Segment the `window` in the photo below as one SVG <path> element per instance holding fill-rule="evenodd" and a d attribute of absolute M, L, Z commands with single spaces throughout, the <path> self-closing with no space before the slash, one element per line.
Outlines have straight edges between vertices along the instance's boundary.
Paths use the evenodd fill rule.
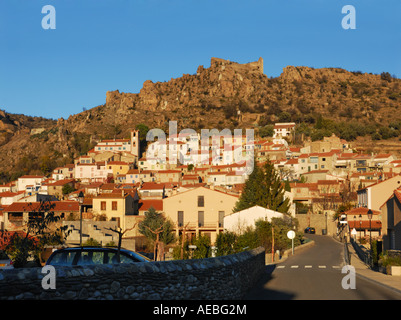
<path fill-rule="evenodd" d="M 204 207 L 204 196 L 198 196 L 198 207 Z"/>
<path fill-rule="evenodd" d="M 179 227 L 183 226 L 184 222 L 184 212 L 182 211 L 178 211 L 177 213 L 177 217 L 178 225 Z"/>
<path fill-rule="evenodd" d="M 106 201 L 101 201 L 101 210 L 106 210 Z"/>
<path fill-rule="evenodd" d="M 117 201 L 112 201 L 112 210 L 117 210 Z"/>
<path fill-rule="evenodd" d="M 72 265 L 73 262 L 76 254 L 76 252 L 64 252 L 66 251 L 62 252 L 56 253 L 52 259 L 52 265 L 63 265 L 67 264 Z"/>
<path fill-rule="evenodd" d="M 219 223 L 219 227 L 224 227 L 224 220 L 225 212 L 223 211 L 219 211 L 218 214 Z"/>
<path fill-rule="evenodd" d="M 204 211 L 198 211 L 198 226 L 200 227 L 204 226 Z"/>
<path fill-rule="evenodd" d="M 104 254 L 104 252 L 100 251 L 82 251 L 80 256 L 77 262 L 77 265 L 86 265 L 99 264 L 103 264 Z"/>

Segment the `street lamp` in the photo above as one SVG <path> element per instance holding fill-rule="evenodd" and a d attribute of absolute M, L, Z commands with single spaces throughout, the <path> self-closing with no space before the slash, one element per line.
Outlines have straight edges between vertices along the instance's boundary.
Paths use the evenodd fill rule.
<path fill-rule="evenodd" d="M 80 247 L 82 247 L 82 206 L 84 199 L 84 195 L 82 191 L 81 190 L 78 196 L 79 209 L 80 215 Z"/>
<path fill-rule="evenodd" d="M 372 250 L 371 232 L 371 222 L 373 215 L 373 213 L 371 209 L 369 209 L 367 213 L 368 218 L 370 223 L 370 229 L 369 227 L 370 231 L 370 250 Z"/>
<path fill-rule="evenodd" d="M 361 239 L 362 225 L 362 216 L 360 213 L 359 217 L 360 231 L 360 242 L 361 244 Z"/>

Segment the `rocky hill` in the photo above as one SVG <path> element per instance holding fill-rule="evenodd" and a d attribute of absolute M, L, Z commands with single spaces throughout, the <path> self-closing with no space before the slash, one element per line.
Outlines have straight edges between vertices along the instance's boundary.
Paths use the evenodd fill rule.
<path fill-rule="evenodd" d="M 150 128 L 161 128 L 168 134 L 168 120 L 177 120 L 179 129 L 188 128 L 198 129 L 205 128 L 254 128 L 278 121 L 293 121 L 315 127 L 319 117 L 330 120 L 332 124 L 343 123 L 369 125 L 371 135 L 382 127 L 396 132 L 392 137 L 389 149 L 397 150 L 401 120 L 398 111 L 401 100 L 401 80 L 393 78 L 387 73 L 376 75 L 355 71 L 351 72 L 338 68 L 285 67 L 280 77 L 270 78 L 264 73 L 263 59 L 245 64 L 241 64 L 212 57 L 210 67 L 199 66 L 194 74 L 185 74 L 179 78 L 164 82 L 145 81 L 139 93 L 127 93 L 116 91 L 106 92 L 105 104 L 57 121 L 20 115 L 9 114 L 4 111 L 0 113 L 0 178 L 9 179 L 13 174 L 46 172 L 55 166 L 70 162 L 76 156 L 88 150 L 101 138 L 127 137 L 130 129 L 141 123 L 145 124 Z M 382 138 L 384 134 L 374 138 L 376 142 Z M 374 151 L 375 143 L 369 146 Z M 366 138 L 362 144 L 367 145 Z"/>

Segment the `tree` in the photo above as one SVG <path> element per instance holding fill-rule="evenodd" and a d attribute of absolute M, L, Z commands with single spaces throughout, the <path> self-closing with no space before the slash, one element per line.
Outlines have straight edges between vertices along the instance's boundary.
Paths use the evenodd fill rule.
<path fill-rule="evenodd" d="M 157 212 L 153 207 L 150 207 L 148 211 L 145 214 L 145 219 L 139 223 L 138 228 L 140 233 L 142 234 L 152 242 L 154 246 L 154 259 L 161 259 L 164 254 L 164 246 L 174 242 L 175 240 L 175 236 L 173 232 L 173 226 L 170 220 L 167 220 L 162 214 Z"/>
<path fill-rule="evenodd" d="M 193 254 L 193 258 L 195 259 L 199 259 L 208 258 L 212 256 L 211 244 L 210 237 L 209 237 L 205 235 L 200 235 L 194 239 L 193 244 L 197 246 Z"/>
<path fill-rule="evenodd" d="M 275 169 L 273 164 L 268 160 L 263 167 L 258 167 L 254 162 L 254 169 L 245 184 L 244 190 L 234 208 L 234 212 L 240 211 L 257 205 L 266 208 L 283 213 L 288 213 L 289 207 L 290 209 L 289 199 L 285 197 L 285 192 L 284 185 L 281 180 L 279 175 Z"/>
<path fill-rule="evenodd" d="M 140 124 L 136 125 L 135 129 L 139 131 L 140 146 L 140 150 L 141 154 L 146 150 L 147 143 L 146 136 L 149 130 L 149 128 L 147 125 L 143 124 Z"/>
<path fill-rule="evenodd" d="M 123 235 L 127 232 L 135 228 L 137 224 L 136 222 L 132 227 L 124 230 L 120 227 L 110 228 L 105 228 L 107 229 L 118 234 L 118 242 L 117 249 L 118 247 L 117 256 L 117 262 L 120 263 L 120 255 L 122 240 Z"/>
<path fill-rule="evenodd" d="M 70 231 L 67 231 L 68 226 L 57 226 L 57 223 L 60 221 L 61 217 L 53 212 L 54 204 L 48 201 L 41 201 L 37 206 L 30 203 L 27 206 L 27 211 L 30 212 L 30 217 L 25 229 L 26 229 L 24 233 L 14 233 L 9 240 L 5 249 L 14 261 L 14 265 L 17 267 L 24 267 L 27 263 L 29 257 L 33 256 L 35 260 L 40 263 L 41 262 L 41 253 L 46 245 L 62 244 L 65 240 Z"/>
<path fill-rule="evenodd" d="M 218 234 L 216 239 L 216 243 L 215 244 L 217 249 L 216 256 L 222 256 L 231 254 L 235 253 L 235 248 L 234 248 L 237 238 L 236 234 L 232 232 L 227 231 Z"/>
<path fill-rule="evenodd" d="M 269 124 L 268 124 L 259 129 L 259 133 L 260 137 L 264 138 L 265 137 L 272 137 L 274 134 L 274 126 Z"/>
<path fill-rule="evenodd" d="M 381 75 L 381 79 L 386 81 L 390 82 L 392 81 L 392 77 L 390 73 L 388 72 L 382 72 Z"/>
<path fill-rule="evenodd" d="M 249 176 L 245 183 L 243 191 L 240 197 L 233 210 L 233 212 L 237 212 L 251 207 L 258 204 L 263 195 L 261 186 L 263 178 L 263 172 L 261 168 L 254 163 L 254 168 L 252 172 Z"/>
<path fill-rule="evenodd" d="M 62 191 L 63 195 L 66 195 L 76 190 L 75 189 L 75 188 L 71 186 L 71 185 L 67 183 L 68 184 L 63 185 Z"/>

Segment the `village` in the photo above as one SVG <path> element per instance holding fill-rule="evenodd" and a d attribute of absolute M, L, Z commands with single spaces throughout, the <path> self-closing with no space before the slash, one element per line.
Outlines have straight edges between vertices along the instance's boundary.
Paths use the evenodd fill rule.
<path fill-rule="evenodd" d="M 296 123 L 275 123 L 273 137 L 255 137 L 251 151 L 245 143 L 246 136 L 242 136 L 239 147 L 233 143 L 228 149 L 221 136 L 220 153 L 211 155 L 206 147 L 209 161 L 195 164 L 184 161 L 194 146 L 190 134 L 180 134 L 175 136 L 173 153 L 166 142 L 158 151 L 163 153 L 164 157 L 147 158 L 148 152 L 141 153 L 139 131 L 132 129 L 130 139 L 113 139 L 101 140 L 87 153 L 76 158 L 73 163 L 55 169 L 50 176 L 21 176 L 17 180 L 0 186 L 0 215 L 1 229 L 9 232 L 22 230 L 29 219 L 34 218 L 40 203 L 46 200 L 53 204 L 52 210 L 61 216 L 63 224 L 70 229 L 66 242 L 70 245 L 78 245 L 92 239 L 103 245 L 118 242 L 118 234 L 109 231 L 112 226 L 127 230 L 122 240 L 123 247 L 136 251 L 144 250 L 146 239 L 138 230 L 138 223 L 144 219 L 145 213 L 152 208 L 157 212 L 163 213 L 172 223 L 177 237 L 184 232 L 189 238 L 201 235 L 208 236 L 213 244 L 218 234 L 225 231 L 239 232 L 259 218 L 281 217 L 281 213 L 257 206 L 234 214 L 233 209 L 239 198 L 248 176 L 246 161 L 239 163 L 233 161 L 233 153 L 238 152 L 247 160 L 252 152 L 257 166 L 261 166 L 267 161 L 271 161 L 282 179 L 290 205 L 289 216 L 299 219 L 299 229 L 314 227 L 317 233 L 334 235 L 339 232 L 339 221 L 347 221 L 348 231 L 354 238 L 383 240 L 383 249 L 401 249 L 400 232 L 396 227 L 401 199 L 401 161 L 391 154 L 363 154 L 355 151 L 348 142 L 333 135 L 318 141 L 305 140 L 302 146 L 293 146 Z M 155 148 L 156 141 L 147 145 L 147 152 Z M 172 153 L 181 161 L 167 161 Z"/>

